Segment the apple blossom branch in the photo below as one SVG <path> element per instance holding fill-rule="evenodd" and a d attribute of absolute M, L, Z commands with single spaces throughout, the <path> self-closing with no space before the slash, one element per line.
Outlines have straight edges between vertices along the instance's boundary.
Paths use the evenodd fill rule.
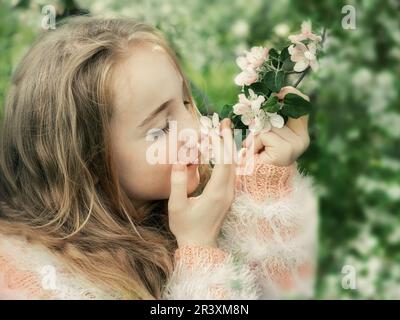
<path fill-rule="evenodd" d="M 249 129 L 254 132 L 262 130 L 270 130 L 274 127 L 282 128 L 288 118 L 298 118 L 309 113 L 311 109 L 311 104 L 300 91 L 292 91 L 283 96 L 282 91 L 287 86 L 296 88 L 308 73 L 319 68 L 317 57 L 318 49 L 322 48 L 322 44 L 325 39 L 326 29 L 323 27 L 322 36 L 312 33 L 311 21 L 304 21 L 301 26 L 301 30 L 299 34 L 288 36 L 291 44 L 279 51 L 274 48 L 267 48 L 256 45 L 235 60 L 241 71 L 234 79 L 235 84 L 241 87 L 241 92 L 238 96 L 238 102 L 234 104 L 225 104 L 220 113 L 221 118 L 227 117 L 231 119 L 235 129 Z M 301 74 L 294 85 L 290 85 L 287 75 L 292 74 Z M 211 121 L 202 120 L 209 125 Z M 216 119 L 217 114 L 212 117 Z"/>

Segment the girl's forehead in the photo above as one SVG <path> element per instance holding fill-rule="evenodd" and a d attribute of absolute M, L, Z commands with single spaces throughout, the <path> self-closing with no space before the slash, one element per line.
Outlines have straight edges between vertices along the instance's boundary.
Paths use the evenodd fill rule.
<path fill-rule="evenodd" d="M 118 110 L 123 111 L 126 107 L 133 108 L 140 108 L 144 105 L 156 105 L 161 102 L 170 98 L 172 93 L 177 92 L 182 88 L 182 77 L 172 61 L 172 59 L 165 50 L 161 46 L 152 44 L 138 45 L 130 47 L 130 52 L 128 56 L 117 64 L 113 73 L 113 80 L 114 104 Z"/>

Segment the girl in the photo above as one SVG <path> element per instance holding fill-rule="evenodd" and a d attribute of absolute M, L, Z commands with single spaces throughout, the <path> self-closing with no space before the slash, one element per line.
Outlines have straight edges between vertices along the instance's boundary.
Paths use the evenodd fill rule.
<path fill-rule="evenodd" d="M 178 132 L 186 129 L 199 130 L 199 113 L 192 98 L 188 83 L 173 52 L 159 33 L 149 26 L 126 19 L 75 18 L 56 30 L 45 32 L 26 54 L 15 72 L 6 104 L 1 139 L 0 176 L 0 298 L 11 299 L 250 299 L 311 296 L 315 271 L 314 261 L 317 207 L 310 178 L 297 171 L 296 160 L 308 146 L 307 117 L 289 120 L 285 127 L 249 137 L 244 143 L 244 167 L 254 155 L 255 166 L 250 175 L 235 175 L 235 164 L 218 163 L 212 168 L 194 163 L 150 164 L 146 156 L 149 145 L 168 142 L 170 121 L 176 121 Z M 220 144 L 233 144 L 229 118 L 221 122 Z M 284 88 L 279 94 L 280 98 L 296 89 Z M 182 141 L 178 141 L 178 147 L 189 147 Z M 155 127 L 157 138 L 152 137 Z"/>

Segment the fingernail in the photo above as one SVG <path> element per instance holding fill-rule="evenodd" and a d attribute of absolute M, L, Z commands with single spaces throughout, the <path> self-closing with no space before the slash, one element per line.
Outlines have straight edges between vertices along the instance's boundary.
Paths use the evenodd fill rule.
<path fill-rule="evenodd" d="M 221 129 L 224 129 L 229 127 L 228 123 L 227 119 L 228 121 L 228 118 L 224 118 L 221 122 Z"/>

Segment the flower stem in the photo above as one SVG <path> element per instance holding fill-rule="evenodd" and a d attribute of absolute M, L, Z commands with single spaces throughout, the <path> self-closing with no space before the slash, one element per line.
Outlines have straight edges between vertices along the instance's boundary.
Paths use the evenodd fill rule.
<path fill-rule="evenodd" d="M 291 74 L 300 74 L 303 72 L 291 71 L 285 71 L 285 73 L 290 75 Z"/>
<path fill-rule="evenodd" d="M 293 86 L 295 88 L 297 87 L 307 74 L 309 72 L 310 68 L 311 67 L 307 67 L 302 73 L 301 75 Z"/>

